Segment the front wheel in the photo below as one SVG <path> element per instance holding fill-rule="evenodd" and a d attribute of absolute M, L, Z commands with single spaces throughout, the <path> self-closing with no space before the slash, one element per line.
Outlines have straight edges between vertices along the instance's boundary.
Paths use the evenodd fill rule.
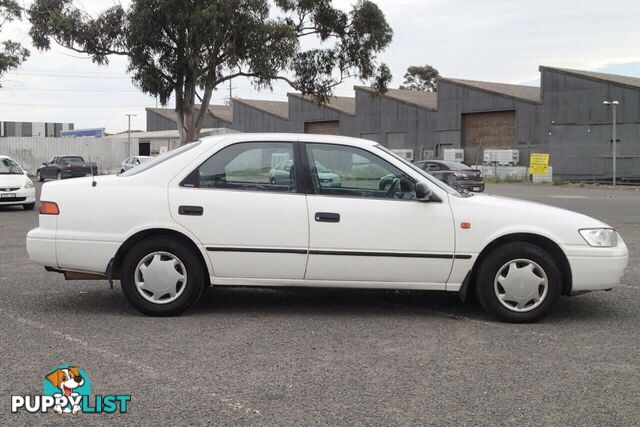
<path fill-rule="evenodd" d="M 500 246 L 487 256 L 482 262 L 477 272 L 476 291 L 479 300 L 484 309 L 504 321 L 515 323 L 533 322 L 542 318 L 555 304 L 560 297 L 562 285 L 562 275 L 553 257 L 546 251 L 538 246 L 524 242 L 515 242 Z"/>
<path fill-rule="evenodd" d="M 43 179 L 42 174 L 40 170 L 38 170 L 36 175 L 37 179 L 39 182 L 43 182 L 44 181 L 44 177 Z"/>
<path fill-rule="evenodd" d="M 201 261 L 190 247 L 180 242 L 161 237 L 155 237 L 143 241 L 135 245 L 128 253 L 123 261 L 121 284 L 125 296 L 134 308 L 147 315 L 156 316 L 171 316 L 180 314 L 196 302 L 203 291 L 205 282 L 204 271 Z"/>

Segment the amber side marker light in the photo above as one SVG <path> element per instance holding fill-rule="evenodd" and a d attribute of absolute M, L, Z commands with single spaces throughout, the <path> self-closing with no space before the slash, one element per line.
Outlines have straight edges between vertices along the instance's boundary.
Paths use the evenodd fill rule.
<path fill-rule="evenodd" d="M 461 222 L 460 226 L 461 226 L 462 229 L 470 229 L 471 227 L 471 223 L 469 222 Z"/>
<path fill-rule="evenodd" d="M 40 214 L 47 215 L 59 215 L 59 210 L 58 206 L 55 202 L 41 201 L 40 206 Z"/>

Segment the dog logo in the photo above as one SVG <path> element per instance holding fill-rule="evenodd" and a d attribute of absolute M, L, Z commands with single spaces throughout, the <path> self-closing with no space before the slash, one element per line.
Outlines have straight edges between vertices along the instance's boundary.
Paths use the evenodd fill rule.
<path fill-rule="evenodd" d="M 88 374 L 82 369 L 76 366 L 60 365 L 45 375 L 42 395 L 11 395 L 11 413 L 17 413 L 22 411 L 30 413 L 46 413 L 50 411 L 60 414 L 110 414 L 119 413 L 123 414 L 128 412 L 128 405 L 131 400 L 131 394 L 107 394 L 91 396 L 91 385 Z"/>
<path fill-rule="evenodd" d="M 81 395 L 89 395 L 90 391 L 89 381 L 86 373 L 80 371 L 78 367 L 67 366 L 57 368 L 46 376 L 45 387 L 45 395 L 52 395 L 57 398 L 64 396 L 68 403 L 65 408 L 58 404 L 52 409 L 58 413 L 69 413 L 76 414 L 81 411 L 80 400 L 81 402 Z M 51 394 L 52 391 L 50 387 L 47 387 L 47 382 L 56 388 L 55 393 Z"/>

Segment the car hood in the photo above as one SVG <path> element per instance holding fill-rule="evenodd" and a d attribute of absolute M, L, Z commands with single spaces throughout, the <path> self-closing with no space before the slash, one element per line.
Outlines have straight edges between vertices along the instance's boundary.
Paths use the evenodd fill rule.
<path fill-rule="evenodd" d="M 12 174 L 10 175 L 0 174 L 0 188 L 11 187 L 18 187 L 23 188 L 26 184 L 26 180 L 29 178 L 24 175 L 20 174 Z"/>
<path fill-rule="evenodd" d="M 460 221 L 471 222 L 474 229 L 492 230 L 492 239 L 498 235 L 516 232 L 529 232 L 544 235 L 560 243 L 569 244 L 585 244 L 584 240 L 580 236 L 577 230 L 585 228 L 598 228 L 609 227 L 606 223 L 582 214 L 568 210 L 547 205 L 541 203 L 525 201 L 513 198 L 491 195 L 480 194 L 464 198 L 450 197 L 451 206 L 456 222 Z"/>

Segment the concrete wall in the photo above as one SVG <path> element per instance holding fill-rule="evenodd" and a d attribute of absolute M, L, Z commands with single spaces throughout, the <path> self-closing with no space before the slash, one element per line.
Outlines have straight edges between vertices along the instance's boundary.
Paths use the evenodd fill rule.
<path fill-rule="evenodd" d="M 87 161 L 96 162 L 100 173 L 114 173 L 120 170 L 120 165 L 123 160 L 128 157 L 130 152 L 126 137 L 122 139 L 107 138 L 103 139 L 91 138 L 25 137 L 8 137 L 0 139 L 0 154 L 7 155 L 15 160 L 31 174 L 35 174 L 38 167 L 52 157 L 60 155 L 80 155 Z"/>

